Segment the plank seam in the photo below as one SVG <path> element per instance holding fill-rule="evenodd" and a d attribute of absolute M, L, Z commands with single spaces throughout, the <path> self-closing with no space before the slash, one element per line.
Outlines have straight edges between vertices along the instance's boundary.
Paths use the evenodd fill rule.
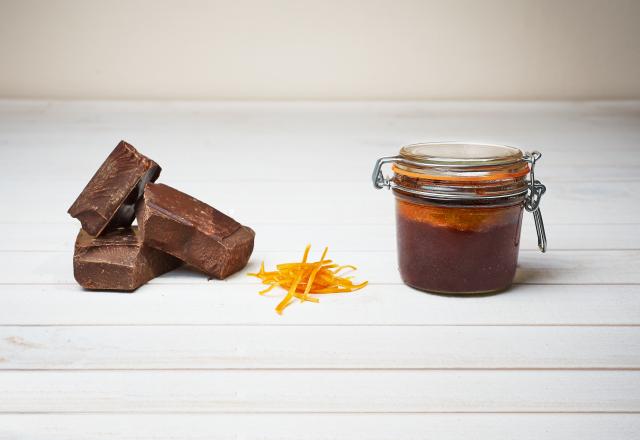
<path fill-rule="evenodd" d="M 373 367 L 328 367 L 324 368 L 312 367 L 262 367 L 248 368 L 244 367 L 196 368 L 187 367 L 167 368 L 39 368 L 0 368 L 0 376 L 4 373 L 34 373 L 43 372 L 66 373 L 97 372 L 133 372 L 137 373 L 150 372 L 222 372 L 226 371 L 239 372 L 355 372 L 363 371 L 372 372 L 445 372 L 455 371 L 466 372 L 502 371 L 507 372 L 513 371 L 520 372 L 564 372 L 568 371 L 611 372 L 635 372 L 640 371 L 640 366 L 636 367 L 477 367 L 473 368 L 465 367 Z"/>
<path fill-rule="evenodd" d="M 222 414 L 235 415 L 235 414 L 258 415 L 266 414 L 273 415 L 294 415 L 299 414 L 312 415 L 317 414 L 338 415 L 342 414 L 347 415 L 365 415 L 369 414 L 374 415 L 391 415 L 402 414 L 411 415 L 434 414 L 458 414 L 462 415 L 469 414 L 491 414 L 506 415 L 513 414 L 536 415 L 547 414 L 578 415 L 582 414 L 603 415 L 617 415 L 621 414 L 636 415 L 640 415 L 640 411 L 608 411 L 604 410 L 600 411 L 424 411 L 420 412 L 416 411 L 319 411 L 316 412 L 312 411 L 287 412 L 283 411 L 157 411 L 153 412 L 139 411 L 80 411 L 76 412 L 70 411 L 51 412 L 47 411 L 9 411 L 5 412 L 0 410 L 0 416 L 17 415 L 92 415 L 101 414 L 124 415 L 173 415 L 195 414 L 193 415 Z"/>
<path fill-rule="evenodd" d="M 13 327 L 24 328 L 35 327 L 48 327 L 52 328 L 73 327 L 401 327 L 405 328 L 410 327 L 415 327 L 417 328 L 426 327 L 519 327 L 544 328 L 542 327 L 595 328 L 633 328 L 640 327 L 640 323 L 622 323 L 618 324 L 608 323 L 543 323 L 539 324 L 523 323 L 507 323 L 503 324 L 479 323 L 447 324 L 308 324 L 270 323 L 151 323 L 142 323 L 138 324 L 134 323 L 106 323 L 96 324 L 92 323 L 66 324 L 10 324 L 0 324 L 0 328 Z"/>
<path fill-rule="evenodd" d="M 640 285 L 640 282 L 606 282 L 598 283 L 594 282 L 578 283 L 575 282 L 569 283 L 552 282 L 548 283 L 537 283 L 515 282 L 512 285 L 543 286 L 635 286 Z M 220 283 L 225 283 L 225 285 L 238 286 L 253 286 L 260 287 L 261 283 L 257 282 L 252 283 L 248 282 L 232 282 L 219 281 L 177 282 L 161 283 L 152 281 L 146 285 L 151 286 L 179 286 L 202 285 L 212 285 Z M 78 283 L 68 282 L 0 282 L 0 286 L 78 286 Z M 407 286 L 402 282 L 369 282 L 368 286 Z M 469 297 L 496 296 L 505 292 L 496 292 L 498 293 L 483 295 L 469 295 Z M 440 296 L 448 296 L 445 294 L 430 293 L 433 295 Z"/>

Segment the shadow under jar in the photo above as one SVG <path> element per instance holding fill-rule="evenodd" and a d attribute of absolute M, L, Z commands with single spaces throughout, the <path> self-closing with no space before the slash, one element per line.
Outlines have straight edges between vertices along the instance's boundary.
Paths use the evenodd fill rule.
<path fill-rule="evenodd" d="M 398 156 L 379 158 L 372 177 L 376 188 L 391 187 L 395 196 L 399 269 L 403 281 L 411 287 L 428 292 L 451 294 L 484 294 L 505 290 L 513 283 L 517 264 L 523 209 L 533 213 L 538 235 L 538 246 L 543 253 L 546 249 L 546 239 L 538 202 L 546 189 L 534 176 L 535 163 L 541 156 L 539 152 L 523 153 L 520 149 L 508 146 L 464 143 L 422 143 L 402 147 Z M 381 167 L 389 162 L 394 173 L 391 178 L 383 177 Z"/>

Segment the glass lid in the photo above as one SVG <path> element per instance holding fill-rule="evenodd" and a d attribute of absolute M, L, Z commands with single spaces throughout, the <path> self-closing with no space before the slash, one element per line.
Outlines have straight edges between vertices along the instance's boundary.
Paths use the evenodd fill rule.
<path fill-rule="evenodd" d="M 400 149 L 400 156 L 405 159 L 425 165 L 444 166 L 469 166 L 504 165 L 516 163 L 522 161 L 523 157 L 523 153 L 520 149 L 508 146 L 499 145 L 459 142 L 432 142 L 407 145 Z"/>

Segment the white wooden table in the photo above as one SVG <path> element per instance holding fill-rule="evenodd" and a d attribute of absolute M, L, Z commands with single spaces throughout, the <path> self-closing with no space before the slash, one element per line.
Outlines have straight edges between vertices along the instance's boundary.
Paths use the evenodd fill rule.
<path fill-rule="evenodd" d="M 0 112 L 0 439 L 391 439 L 638 439 L 640 430 L 640 103 L 123 103 L 3 102 Z M 72 246 L 80 225 L 65 212 L 93 172 L 120 139 L 128 140 L 164 167 L 160 180 L 216 206 L 257 230 L 256 249 L 247 270 L 299 257 L 306 243 L 313 242 L 316 257 L 325 244 L 337 261 L 359 265 L 359 276 L 372 284 L 358 293 L 323 297 L 320 304 L 294 304 L 280 317 L 273 310 L 282 294 L 260 298 L 258 281 L 241 273 L 221 283 L 183 270 L 168 274 L 130 294 L 86 292 L 75 284 L 72 273 Z M 551 247 L 545 256 L 535 250 L 535 231 L 529 214 L 524 225 L 517 284 L 507 293 L 488 297 L 452 298 L 421 293 L 404 286 L 397 275 L 392 194 L 373 190 L 369 176 L 376 157 L 395 153 L 403 143 L 443 139 L 494 141 L 542 150 L 539 175 L 549 189 L 541 204 Z"/>

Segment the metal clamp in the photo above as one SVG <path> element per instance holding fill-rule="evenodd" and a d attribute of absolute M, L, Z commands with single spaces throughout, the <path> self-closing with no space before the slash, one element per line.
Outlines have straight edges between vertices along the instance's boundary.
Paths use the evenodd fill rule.
<path fill-rule="evenodd" d="M 546 234 L 539 206 L 542 196 L 546 191 L 546 187 L 540 181 L 535 179 L 535 165 L 542 155 L 538 150 L 524 155 L 523 159 L 530 164 L 530 174 L 528 182 L 528 189 L 524 204 L 526 210 L 533 213 L 536 229 L 538 241 L 538 246 L 541 252 L 546 252 L 547 246 L 547 241 Z"/>
<path fill-rule="evenodd" d="M 387 163 L 394 162 L 401 160 L 400 156 L 390 156 L 386 157 L 383 157 L 377 160 L 375 164 L 373 172 L 372 177 L 373 184 L 376 189 L 380 189 L 384 188 L 391 189 L 391 179 L 383 175 L 382 170 L 382 166 Z"/>

